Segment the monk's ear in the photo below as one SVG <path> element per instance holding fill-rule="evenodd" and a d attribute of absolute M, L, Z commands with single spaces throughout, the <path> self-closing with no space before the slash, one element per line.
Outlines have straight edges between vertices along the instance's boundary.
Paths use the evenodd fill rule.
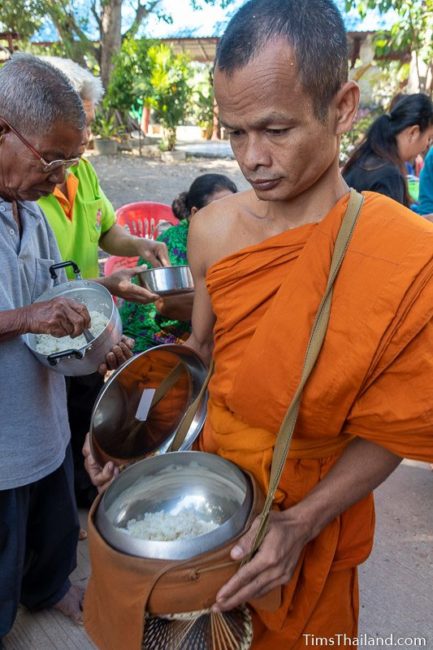
<path fill-rule="evenodd" d="M 360 95 L 359 86 L 353 81 L 347 81 L 340 89 L 334 98 L 336 112 L 335 110 L 336 119 L 335 130 L 336 135 L 340 135 L 350 130 L 352 126 L 357 113 Z"/>

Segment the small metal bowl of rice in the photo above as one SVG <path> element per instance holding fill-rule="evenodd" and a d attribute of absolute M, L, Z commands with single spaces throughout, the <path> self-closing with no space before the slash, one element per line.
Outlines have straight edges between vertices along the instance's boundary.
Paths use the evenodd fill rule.
<path fill-rule="evenodd" d="M 141 271 L 137 275 L 139 283 L 145 288 L 156 294 L 163 296 L 175 295 L 194 291 L 194 285 L 192 275 L 189 266 L 185 265 L 177 266 L 152 268 Z"/>
<path fill-rule="evenodd" d="M 111 546 L 124 553 L 145 558 L 176 560 L 185 560 L 220 547 L 241 533 L 250 515 L 252 504 L 252 487 L 249 477 L 234 464 L 216 455 L 199 452 L 175 452 L 147 458 L 125 469 L 110 486 L 102 498 L 97 510 L 95 523 L 100 534 Z"/>

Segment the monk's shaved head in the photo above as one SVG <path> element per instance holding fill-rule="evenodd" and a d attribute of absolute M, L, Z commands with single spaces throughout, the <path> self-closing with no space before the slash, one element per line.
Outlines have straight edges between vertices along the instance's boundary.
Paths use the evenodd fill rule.
<path fill-rule="evenodd" d="M 348 77 L 348 58 L 346 34 L 342 17 L 332 0 L 251 0 L 239 9 L 230 22 L 218 46 L 216 61 L 216 66 L 227 75 L 251 62 L 269 42 L 284 38 L 293 49 L 301 81 L 306 92 L 312 99 L 316 116 L 320 119 L 326 117 L 330 101 Z"/>

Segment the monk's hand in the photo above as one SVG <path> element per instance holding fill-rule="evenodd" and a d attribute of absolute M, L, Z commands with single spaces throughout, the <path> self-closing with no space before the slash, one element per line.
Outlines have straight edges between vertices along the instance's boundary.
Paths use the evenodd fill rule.
<path fill-rule="evenodd" d="M 107 354 L 104 363 L 100 364 L 98 370 L 99 374 L 104 375 L 109 370 L 114 370 L 121 366 L 127 360 L 132 357 L 132 351 L 135 343 L 134 339 L 122 335 L 121 339 Z"/>
<path fill-rule="evenodd" d="M 230 610 L 246 602 L 264 596 L 273 589 L 290 581 L 303 548 L 310 538 L 308 526 L 293 515 L 290 509 L 282 512 L 270 512 L 268 531 L 259 549 L 252 559 L 239 570 L 220 590 L 217 595 L 215 604 L 211 610 L 218 612 Z M 257 518 L 248 532 L 239 540 L 231 552 L 231 559 L 236 560 L 241 560 L 248 556 L 252 548 L 259 524 L 259 518 Z"/>
<path fill-rule="evenodd" d="M 104 467 L 101 467 L 92 454 L 90 446 L 89 435 L 87 434 L 82 451 L 84 458 L 84 464 L 92 483 L 97 489 L 99 493 L 103 493 L 108 487 L 112 481 L 119 473 L 119 468 L 112 462 L 106 463 Z"/>
<path fill-rule="evenodd" d="M 163 316 L 167 318 L 182 321 L 190 321 L 192 316 L 192 311 L 194 296 L 194 292 L 190 292 L 184 294 L 169 296 L 163 298 L 159 298 L 155 303 L 156 310 Z"/>

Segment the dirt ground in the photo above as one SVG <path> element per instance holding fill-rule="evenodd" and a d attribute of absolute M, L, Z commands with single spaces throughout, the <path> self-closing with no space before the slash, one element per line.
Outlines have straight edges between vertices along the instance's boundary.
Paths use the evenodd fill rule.
<path fill-rule="evenodd" d="M 192 182 L 198 175 L 209 172 L 226 174 L 235 182 L 240 190 L 249 187 L 234 160 L 223 159 L 192 158 L 179 162 L 164 162 L 148 157 L 140 157 L 134 154 L 123 153 L 112 156 L 102 156 L 94 154 L 89 154 L 89 159 L 94 166 L 98 174 L 102 188 L 116 209 L 127 203 L 143 200 L 155 201 L 171 204 L 172 200 L 181 192 L 187 190 Z"/>

